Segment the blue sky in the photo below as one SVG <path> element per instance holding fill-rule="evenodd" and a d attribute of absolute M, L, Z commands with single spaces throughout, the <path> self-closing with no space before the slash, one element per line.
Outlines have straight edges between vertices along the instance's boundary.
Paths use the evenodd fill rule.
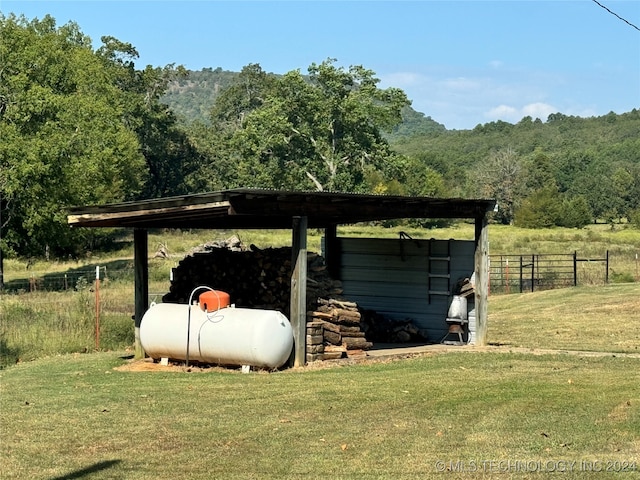
<path fill-rule="evenodd" d="M 92 39 L 97 49 L 104 34 L 132 44 L 141 54 L 136 66 L 180 64 L 195 71 L 207 67 L 236 71 L 250 63 L 259 63 L 265 71 L 283 73 L 298 69 L 304 73 L 310 64 L 336 57 L 340 66 L 361 65 L 376 72 L 382 88 L 393 86 L 405 90 L 415 109 L 452 129 L 469 129 L 481 123 L 498 120 L 515 123 L 527 115 L 545 120 L 551 112 L 582 116 L 603 115 L 611 111 L 623 113 L 640 107 L 640 31 L 605 10 L 592 0 L 412 1 L 264 1 L 181 1 L 167 0 L 111 1 L 62 1 L 0 0 L 0 12 L 23 14 L 29 19 L 51 14 L 60 26 L 72 20 Z M 640 28 L 640 0 L 598 0 L 604 6 Z"/>

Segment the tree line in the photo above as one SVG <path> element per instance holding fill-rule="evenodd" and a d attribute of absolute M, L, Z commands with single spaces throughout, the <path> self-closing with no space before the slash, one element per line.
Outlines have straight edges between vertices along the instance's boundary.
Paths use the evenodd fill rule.
<path fill-rule="evenodd" d="M 41 20 L 1 15 L 0 74 L 0 250 L 13 255 L 73 254 L 101 246 L 113 232 L 68 229 L 65 208 L 75 205 L 101 204 L 238 187 L 336 191 L 432 196 L 497 197 L 500 206 L 495 221 L 543 227 L 557 225 L 580 227 L 595 220 L 634 219 L 640 205 L 640 112 L 586 119 L 554 114 L 545 123 L 527 117 L 516 125 L 496 121 L 468 131 L 452 131 L 411 108 L 405 92 L 396 88 L 381 89 L 374 72 L 362 66 L 339 67 L 333 58 L 311 64 L 304 73 L 297 69 L 280 76 L 267 73 L 257 64 L 249 64 L 237 73 L 208 69 L 192 73 L 178 66 L 136 68 L 138 54 L 134 46 L 107 35 L 96 50 L 74 22 L 59 27 L 50 15 Z"/>
<path fill-rule="evenodd" d="M 459 194 L 489 196 L 497 199 L 501 208 L 495 219 L 505 224 L 514 223 L 528 227 L 572 226 L 579 227 L 595 221 L 613 223 L 625 220 L 640 225 L 640 110 L 635 109 L 623 114 L 610 113 L 599 117 L 583 118 L 556 113 L 549 116 L 545 122 L 527 116 L 516 124 L 499 121 L 476 126 L 473 130 L 436 132 L 431 134 L 399 138 L 391 142 L 395 150 L 406 155 L 416 157 L 439 172 L 453 191 Z"/>

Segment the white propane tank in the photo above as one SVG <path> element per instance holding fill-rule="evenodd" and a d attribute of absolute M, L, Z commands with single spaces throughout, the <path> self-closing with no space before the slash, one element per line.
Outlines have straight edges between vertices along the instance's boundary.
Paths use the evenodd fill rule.
<path fill-rule="evenodd" d="M 211 312 L 205 312 L 197 305 L 193 305 L 190 310 L 188 305 L 168 303 L 153 305 L 144 315 L 140 327 L 140 342 L 147 355 L 154 359 L 167 358 L 178 360 L 188 360 L 225 365 L 248 365 L 265 368 L 277 368 L 283 365 L 290 356 L 293 345 L 293 332 L 289 320 L 279 311 L 227 307 Z M 187 353 L 187 336 L 189 340 L 189 350 Z M 188 335 L 186 325 L 190 325 Z"/>

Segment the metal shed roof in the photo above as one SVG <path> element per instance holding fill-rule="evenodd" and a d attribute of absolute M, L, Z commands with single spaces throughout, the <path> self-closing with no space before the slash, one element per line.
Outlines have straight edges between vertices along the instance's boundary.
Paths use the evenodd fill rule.
<path fill-rule="evenodd" d="M 404 218 L 480 218 L 495 207 L 495 201 L 488 199 L 455 199 L 324 192 L 301 192 L 244 188 L 189 195 L 96 206 L 73 207 L 69 210 L 68 223 L 75 227 L 185 228 L 213 229 L 236 228 L 291 228 L 291 217 L 307 216 L 309 227 L 316 228 L 370 221 Z"/>

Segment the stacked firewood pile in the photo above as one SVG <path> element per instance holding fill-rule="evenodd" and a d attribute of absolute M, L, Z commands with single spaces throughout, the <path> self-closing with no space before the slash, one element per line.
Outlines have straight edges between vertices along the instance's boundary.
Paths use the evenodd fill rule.
<path fill-rule="evenodd" d="M 199 286 L 207 286 L 229 293 L 232 303 L 239 307 L 279 310 L 288 317 L 290 313 L 290 284 L 292 264 L 292 251 L 290 247 L 260 249 L 253 245 L 248 248 L 238 250 L 236 242 L 228 242 L 230 247 L 207 245 L 205 249 L 198 249 L 182 259 L 173 271 L 169 292 L 162 298 L 165 303 L 187 303 L 192 291 Z M 340 295 L 343 293 L 341 282 L 332 279 L 328 273 L 322 256 L 309 252 L 307 256 L 307 310 L 315 309 L 318 298 Z"/>
<path fill-rule="evenodd" d="M 366 332 L 363 328 L 361 312 L 356 303 L 336 298 L 317 298 L 315 309 L 308 312 L 308 322 L 322 325 L 323 329 L 324 351 L 324 359 L 339 358 L 352 350 L 368 350 L 374 345 L 366 337 Z"/>
<path fill-rule="evenodd" d="M 226 248 L 212 247 L 202 251 L 197 251 L 183 258 L 172 272 L 172 279 L 169 291 L 163 298 L 164 303 L 187 303 L 192 292 L 197 286 L 206 286 L 226 292 L 230 295 L 232 303 L 239 307 L 272 309 L 280 311 L 288 315 L 290 298 L 291 248 L 270 248 L 262 250 L 255 247 L 239 251 Z"/>
<path fill-rule="evenodd" d="M 418 328 L 411 319 L 401 320 L 392 320 L 372 310 L 362 310 L 362 326 L 369 340 L 373 342 L 390 343 L 400 343 L 423 342 L 429 339 L 426 331 Z"/>

